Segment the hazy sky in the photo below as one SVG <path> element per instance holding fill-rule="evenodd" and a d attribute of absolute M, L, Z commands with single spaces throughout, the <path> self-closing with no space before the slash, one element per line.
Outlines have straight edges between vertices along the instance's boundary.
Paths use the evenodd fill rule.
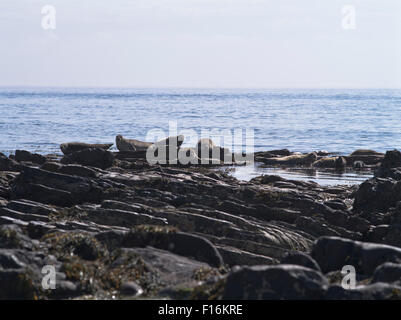
<path fill-rule="evenodd" d="M 380 87 L 401 88 L 401 0 L 180 0 L 0 0 L 0 85 L 77 86 L 179 87 L 264 87 L 268 88 L 315 87 Z M 41 25 L 42 19 L 41 9 L 45 5 L 53 5 L 56 9 L 56 30 L 44 30 Z M 354 5 L 356 10 L 356 30 L 346 30 L 342 28 L 342 9 L 344 5 Z"/>

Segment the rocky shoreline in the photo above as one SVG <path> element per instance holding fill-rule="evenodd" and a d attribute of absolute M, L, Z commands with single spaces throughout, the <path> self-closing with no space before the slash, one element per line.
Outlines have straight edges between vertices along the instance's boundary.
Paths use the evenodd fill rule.
<path fill-rule="evenodd" d="M 343 158 L 320 151 L 302 155 L 281 150 L 254 153 L 255 161 L 266 165 L 316 167 L 338 170 L 348 167 L 375 171 L 375 177 L 357 186 L 322 186 L 312 182 L 287 180 L 278 176 L 264 175 L 247 182 L 238 180 L 214 168 L 222 164 L 198 165 L 152 165 L 147 162 L 142 151 L 109 152 L 106 145 L 75 147 L 64 155 L 41 155 L 19 150 L 8 157 L 0 153 L 0 288 L 0 299 L 148 299 L 152 298 L 179 299 L 401 299 L 401 153 L 394 150 L 384 154 L 361 149 Z M 351 290 L 343 289 L 341 269 L 347 265 L 355 266 L 357 286 Z M 47 290 L 42 287 L 42 267 L 52 265 L 56 271 L 56 290 Z"/>

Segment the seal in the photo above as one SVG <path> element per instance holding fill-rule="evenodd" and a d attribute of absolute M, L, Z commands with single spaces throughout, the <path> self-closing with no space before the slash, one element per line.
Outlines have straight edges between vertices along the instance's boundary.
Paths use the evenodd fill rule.
<path fill-rule="evenodd" d="M 176 147 L 180 147 L 184 140 L 184 136 L 182 135 L 168 137 L 154 143 L 152 142 L 145 142 L 134 139 L 126 139 L 121 135 L 116 135 L 116 145 L 118 150 L 123 152 L 130 151 L 146 151 L 151 145 L 155 148 L 174 146 Z"/>
<path fill-rule="evenodd" d="M 81 151 L 87 149 L 94 148 L 98 148 L 102 149 L 107 150 L 113 145 L 113 143 L 99 144 L 91 144 L 79 142 L 70 142 L 68 143 L 62 143 L 60 146 L 61 151 L 66 155 L 74 152 Z"/>
<path fill-rule="evenodd" d="M 376 165 L 380 163 L 384 158 L 385 154 L 377 152 L 373 150 L 358 149 L 353 152 L 348 156 L 345 157 L 347 162 L 348 163 L 352 164 L 356 161 L 362 161 L 367 165 Z"/>
<path fill-rule="evenodd" d="M 150 164 L 154 164 L 158 163 L 160 164 L 164 164 L 168 162 L 174 163 L 178 161 L 177 159 L 179 150 L 185 138 L 182 134 L 177 136 L 171 136 L 161 140 L 157 141 L 147 148 L 146 154 L 146 158 Z M 180 154 L 182 158 L 186 158 L 186 152 Z M 192 157 L 189 153 L 188 157 L 190 158 Z"/>
<path fill-rule="evenodd" d="M 195 151 L 196 151 L 198 157 L 202 159 L 212 159 L 222 161 L 232 162 L 233 158 L 233 155 L 228 148 L 217 146 L 214 143 L 210 138 L 201 138 L 197 143 L 195 147 Z"/>
<path fill-rule="evenodd" d="M 178 162 L 183 165 L 192 164 L 199 164 L 200 160 L 197 155 L 195 149 L 191 148 L 184 148 L 180 147 L 178 150 Z"/>
<path fill-rule="evenodd" d="M 177 136 L 171 136 L 164 139 L 158 141 L 154 143 L 154 144 L 156 148 L 163 147 L 173 147 L 179 148 L 182 144 L 185 138 L 184 135 L 179 135 Z"/>
<path fill-rule="evenodd" d="M 316 161 L 317 160 L 317 156 L 315 152 L 311 152 L 313 153 L 303 154 L 299 154 L 282 157 L 274 158 L 269 158 L 261 160 L 266 164 L 271 165 L 287 165 L 291 166 L 296 165 L 310 165 Z"/>
<path fill-rule="evenodd" d="M 313 167 L 324 168 L 330 168 L 343 169 L 346 167 L 347 163 L 344 157 L 338 156 L 336 157 L 324 157 L 316 161 L 312 164 Z"/>
<path fill-rule="evenodd" d="M 133 139 L 126 139 L 121 135 L 117 135 L 116 138 L 116 145 L 118 150 L 121 151 L 146 151 L 149 146 L 153 145 L 153 143 L 145 142 Z"/>

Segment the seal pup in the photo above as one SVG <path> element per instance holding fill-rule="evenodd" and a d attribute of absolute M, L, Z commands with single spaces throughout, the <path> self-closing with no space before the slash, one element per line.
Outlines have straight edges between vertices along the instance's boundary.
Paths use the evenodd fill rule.
<path fill-rule="evenodd" d="M 113 145 L 113 143 L 99 144 L 91 144 L 79 142 L 70 142 L 68 143 L 62 143 L 60 146 L 61 151 L 66 155 L 74 152 L 81 151 L 85 149 L 96 148 L 107 150 Z"/>
<path fill-rule="evenodd" d="M 153 145 L 153 143 L 145 142 L 133 139 L 126 139 L 121 135 L 120 134 L 116 136 L 116 145 L 118 150 L 121 151 L 146 151 L 149 146 Z"/>

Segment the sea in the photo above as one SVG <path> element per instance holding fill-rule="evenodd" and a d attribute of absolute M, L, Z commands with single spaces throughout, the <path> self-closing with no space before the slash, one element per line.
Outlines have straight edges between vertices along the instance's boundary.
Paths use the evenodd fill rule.
<path fill-rule="evenodd" d="M 401 148 L 401 89 L 245 89 L 111 88 L 67 88 L 1 87 L 0 92 L 0 152 L 8 155 L 19 148 L 42 154 L 60 153 L 59 143 L 75 141 L 94 143 L 114 142 L 117 134 L 133 139 L 146 140 L 150 132 L 158 131 L 168 133 L 173 122 L 178 133 L 195 132 L 200 138 L 204 132 L 233 132 L 253 132 L 253 150 L 260 151 L 285 148 L 298 152 L 308 152 L 320 150 L 346 155 L 357 149 L 371 149 L 382 152 L 393 149 Z M 346 183 L 357 183 L 366 179 L 367 173 L 347 172 L 343 177 L 336 174 L 327 176 L 323 173 L 310 174 L 289 172 L 281 173 L 269 168 L 250 167 L 232 171 L 237 177 L 246 180 L 262 172 L 275 172 L 282 175 L 288 174 L 295 179 L 310 180 L 325 184 Z M 188 145 L 193 143 L 192 136 Z M 232 147 L 241 148 L 240 144 Z"/>

